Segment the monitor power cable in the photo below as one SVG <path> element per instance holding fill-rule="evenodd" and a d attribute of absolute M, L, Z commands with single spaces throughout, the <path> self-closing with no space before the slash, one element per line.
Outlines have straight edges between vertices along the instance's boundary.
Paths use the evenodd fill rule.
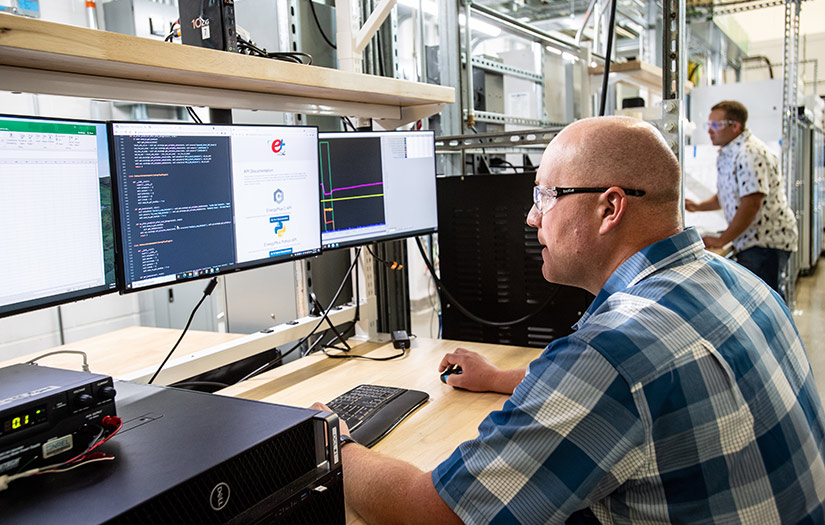
<path fill-rule="evenodd" d="M 440 301 L 443 306 L 445 296 L 449 303 L 453 305 L 464 315 L 471 320 L 483 325 L 495 327 L 507 327 L 516 325 L 524 322 L 537 315 L 548 305 L 558 292 L 559 286 L 550 295 L 537 309 L 517 319 L 510 321 L 491 321 L 480 317 L 474 314 L 458 302 L 455 298 L 444 286 L 436 274 L 432 264 L 426 254 L 423 246 L 419 237 L 416 237 L 416 242 L 420 253 L 432 277 L 435 282 Z"/>
<path fill-rule="evenodd" d="M 310 7 L 314 21 L 322 37 L 327 44 L 333 49 L 337 49 L 337 46 L 328 38 L 323 29 L 318 18 L 313 0 L 309 0 Z"/>
<path fill-rule="evenodd" d="M 194 108 L 190 106 L 186 106 L 187 111 L 195 123 L 199 124 L 203 124 L 202 120 L 201 119 L 194 110 Z"/>
<path fill-rule="evenodd" d="M 391 270 L 402 270 L 404 267 L 404 265 L 396 261 L 390 261 L 382 258 L 376 255 L 370 247 L 369 245 L 366 245 L 367 250 L 371 256 L 379 262 L 387 267 Z"/>
<path fill-rule="evenodd" d="M 285 358 L 301 346 L 311 337 L 315 334 L 335 304 L 349 278 L 352 274 L 357 265 L 361 251 L 360 246 L 356 251 L 354 259 L 346 273 L 328 308 L 324 310 L 323 314 L 316 324 L 309 333 L 298 341 L 288 350 L 272 361 L 266 363 L 257 369 L 242 378 L 235 383 L 238 383 L 250 379 L 265 372 L 281 363 Z M 359 320 L 359 306 L 357 297 L 356 302 L 356 308 L 355 321 Z M 318 341 L 317 341 L 309 348 L 312 350 Z M 357 272 L 356 274 L 356 284 L 357 282 Z"/>
<path fill-rule="evenodd" d="M 199 308 L 205 300 L 214 290 L 218 282 L 216 277 L 212 277 L 203 292 L 203 295 L 192 311 L 186 324 L 179 338 L 153 375 L 149 380 L 147 384 L 152 384 L 169 359 L 177 348 L 190 327 L 195 315 Z"/>
<path fill-rule="evenodd" d="M 328 316 L 327 313 L 330 309 L 324 309 L 318 300 L 314 292 L 309 293 L 310 300 L 313 304 L 313 310 L 319 312 L 315 315 L 321 315 L 323 320 L 325 320 L 328 325 L 330 330 L 332 330 L 336 337 L 333 341 L 337 340 L 345 347 L 339 350 L 346 351 L 350 351 L 351 348 L 347 342 L 345 337 L 337 328 Z M 326 347 L 329 347 L 333 345 L 327 344 Z M 345 332 L 349 332 L 349 327 Z M 354 327 L 354 323 L 350 326 Z M 325 337 L 322 334 L 321 337 Z"/>

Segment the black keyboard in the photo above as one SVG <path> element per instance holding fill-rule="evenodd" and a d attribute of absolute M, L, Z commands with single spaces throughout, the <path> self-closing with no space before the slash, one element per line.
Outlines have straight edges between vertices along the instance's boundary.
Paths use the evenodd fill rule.
<path fill-rule="evenodd" d="M 364 446 L 371 447 L 398 425 L 405 418 L 417 408 L 427 401 L 429 396 L 426 392 L 378 385 L 360 385 L 330 401 L 327 406 L 347 423 L 351 433 L 351 437 Z"/>

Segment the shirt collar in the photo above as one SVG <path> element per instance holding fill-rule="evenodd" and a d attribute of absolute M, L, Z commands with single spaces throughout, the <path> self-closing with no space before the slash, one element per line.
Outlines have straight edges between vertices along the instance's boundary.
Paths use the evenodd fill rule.
<path fill-rule="evenodd" d="M 692 226 L 679 233 L 651 244 L 633 255 L 618 267 L 608 279 L 590 306 L 573 328 L 578 330 L 587 320 L 612 294 L 623 291 L 637 284 L 645 278 L 660 270 L 679 265 L 698 259 L 704 253 L 704 244 L 697 230 Z"/>
<path fill-rule="evenodd" d="M 730 142 L 724 146 L 720 147 L 720 154 L 724 154 L 737 151 L 741 148 L 748 139 L 752 133 L 746 129 Z"/>

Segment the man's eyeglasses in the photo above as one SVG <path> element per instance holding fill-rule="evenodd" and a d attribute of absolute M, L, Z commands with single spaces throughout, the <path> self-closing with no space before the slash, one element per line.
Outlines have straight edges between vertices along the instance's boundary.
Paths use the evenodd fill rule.
<path fill-rule="evenodd" d="M 554 207 L 557 200 L 563 196 L 578 193 L 603 193 L 610 188 L 582 187 L 547 187 L 539 185 L 534 187 L 533 194 L 533 201 L 536 208 L 542 215 Z M 646 191 L 640 190 L 621 188 L 626 194 L 632 196 L 644 196 Z"/>
<path fill-rule="evenodd" d="M 733 124 L 736 121 L 730 120 L 723 120 L 719 121 L 710 121 L 706 122 L 706 128 L 709 132 L 710 130 L 717 131 L 723 129 L 728 126 Z"/>

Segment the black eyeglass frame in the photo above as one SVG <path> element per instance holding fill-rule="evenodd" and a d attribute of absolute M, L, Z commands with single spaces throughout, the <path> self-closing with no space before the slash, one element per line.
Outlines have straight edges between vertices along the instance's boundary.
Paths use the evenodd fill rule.
<path fill-rule="evenodd" d="M 561 197 L 567 195 L 579 193 L 602 193 L 610 189 L 609 187 L 556 187 L 558 186 L 548 187 L 538 185 L 534 187 L 533 197 L 534 205 L 539 212 L 544 213 L 552 208 L 554 204 L 549 205 L 547 210 L 542 211 L 539 206 L 540 196 L 544 193 L 543 190 L 548 190 L 552 193 L 553 203 Z M 644 196 L 646 192 L 644 190 L 621 188 L 628 196 Z"/>

